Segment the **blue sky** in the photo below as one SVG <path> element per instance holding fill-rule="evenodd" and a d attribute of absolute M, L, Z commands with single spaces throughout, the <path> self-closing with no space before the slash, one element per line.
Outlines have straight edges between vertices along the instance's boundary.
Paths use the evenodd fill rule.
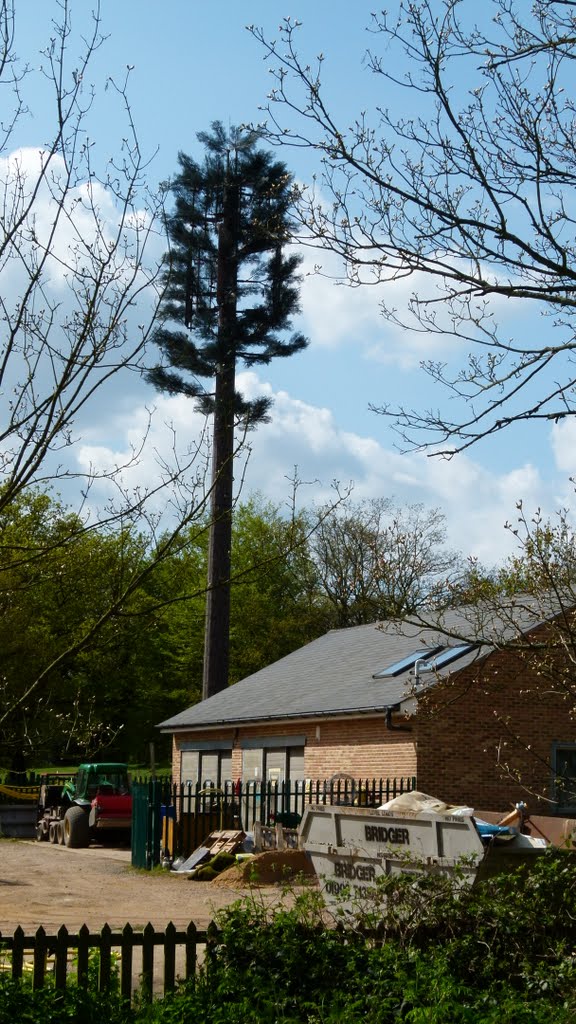
<path fill-rule="evenodd" d="M 455 357 L 453 342 L 410 336 L 388 325 L 379 315 L 377 290 L 340 288 L 327 280 L 310 276 L 303 281 L 301 327 L 311 340 L 308 352 L 273 364 L 257 374 L 241 374 L 240 383 L 249 394 L 265 391 L 275 398 L 271 423 L 252 435 L 246 488 L 259 489 L 279 503 L 287 497 L 294 465 L 303 481 L 316 481 L 301 494 L 305 504 L 328 496 L 332 481 L 354 482 L 355 497 L 384 496 L 441 508 L 447 515 L 450 545 L 490 563 L 510 547 L 502 524 L 513 517 L 517 499 L 523 499 L 528 510 L 541 506 L 550 512 L 573 501 L 569 476 L 576 470 L 572 424 L 518 428 L 447 462 L 397 451 L 390 424 L 368 410 L 369 403 L 397 402 L 416 407 L 441 406 L 446 398 L 419 369 L 419 359 Z M 232 124 L 259 120 L 272 80 L 263 53 L 245 26 L 253 22 L 272 36 L 286 13 L 302 22 L 301 43 L 309 57 L 323 51 L 326 96 L 345 124 L 360 110 L 384 102 L 362 60 L 365 50 L 374 41 L 365 30 L 370 20 L 371 4 L 338 0 L 296 0 L 292 7 L 256 0 L 166 0 L 162 6 L 147 0 L 102 0 L 102 29 L 108 38 L 95 58 L 89 74 L 98 94 L 90 122 L 95 151 L 103 159 L 116 150 L 125 128 L 113 91 L 103 89 L 108 75 L 120 79 L 130 64 L 130 99 L 142 148 L 153 157 L 148 174 L 152 189 L 175 171 L 178 150 L 201 155 L 194 136 L 216 119 Z M 98 404 L 84 425 L 76 456 L 82 464 L 99 459 L 113 461 L 136 435 L 148 404 L 157 407 L 150 442 L 160 451 L 169 443 L 164 423 L 173 424 L 183 445 L 202 427 L 186 400 L 158 396 L 135 378 L 123 384 L 104 414 Z M 34 51 L 45 45 L 57 7 L 53 0 L 25 0 L 17 5 L 18 28 L 17 48 L 33 65 Z M 20 126 L 15 145 L 40 147 L 52 129 L 53 115 L 47 91 L 38 79 L 28 95 L 31 114 Z M 299 180 L 307 183 L 317 168 L 312 152 L 288 149 L 279 153 Z M 71 0 L 74 33 L 86 30 L 91 0 Z M 502 322 L 513 316 L 529 330 L 538 329 L 526 312 L 501 309 Z M 143 482 L 154 475 L 154 458 L 144 456 L 138 470 Z M 329 258 L 307 255 L 306 267 L 319 260 L 329 274 L 338 270 Z M 396 289 L 395 301 L 403 302 L 414 283 Z"/>

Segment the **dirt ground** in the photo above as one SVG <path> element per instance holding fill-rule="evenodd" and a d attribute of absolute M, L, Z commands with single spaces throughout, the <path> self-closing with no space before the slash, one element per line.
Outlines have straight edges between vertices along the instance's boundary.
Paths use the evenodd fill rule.
<path fill-rule="evenodd" d="M 27 932 L 42 925 L 49 932 L 64 924 L 70 930 L 76 930 L 84 924 L 97 931 L 106 923 L 116 930 L 128 923 L 138 930 L 150 922 L 157 928 L 164 928 L 170 921 L 180 928 L 192 921 L 203 930 L 218 910 L 236 901 L 241 894 L 238 885 L 206 882 L 196 882 L 166 871 L 140 872 L 130 866 L 130 850 L 94 846 L 87 849 L 75 849 L 28 840 L 0 839 L 0 933 L 9 934 L 19 925 Z M 281 900 L 279 887 L 267 886 L 258 890 L 259 897 L 272 905 Z"/>

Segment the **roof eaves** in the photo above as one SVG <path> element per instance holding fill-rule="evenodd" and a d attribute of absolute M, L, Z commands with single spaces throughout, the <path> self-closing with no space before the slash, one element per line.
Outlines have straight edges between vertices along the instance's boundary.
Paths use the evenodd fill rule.
<path fill-rule="evenodd" d="M 381 714 L 398 711 L 404 703 L 403 699 L 390 704 L 369 706 L 365 708 L 350 708 L 299 713 L 298 712 L 264 716 L 260 715 L 251 717 L 215 719 L 211 721 L 188 723 L 177 723 L 173 725 L 167 723 L 161 723 L 158 727 L 162 733 L 168 734 L 191 729 L 211 729 L 223 727 L 233 728 L 238 725 L 246 725 L 263 724 L 288 720 L 314 721 L 320 718 L 333 717 L 362 717 L 366 715 Z"/>

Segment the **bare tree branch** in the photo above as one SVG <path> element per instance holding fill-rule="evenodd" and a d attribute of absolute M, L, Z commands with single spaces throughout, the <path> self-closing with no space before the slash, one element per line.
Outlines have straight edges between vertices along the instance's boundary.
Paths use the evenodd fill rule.
<path fill-rule="evenodd" d="M 511 0 L 491 0 L 485 10 L 471 12 L 456 0 L 437 5 L 428 0 L 397 0 L 392 13 L 373 14 L 370 29 L 375 41 L 364 57 L 368 70 L 382 85 L 383 102 L 371 115 L 364 110 L 346 127 L 331 113 L 322 83 L 323 55 L 310 64 L 298 51 L 299 23 L 285 18 L 277 42 L 253 26 L 249 29 L 265 50 L 275 82 L 265 110 L 267 138 L 279 144 L 313 148 L 319 155 L 322 170 L 316 183 L 301 193 L 301 227 L 308 242 L 341 255 L 349 284 L 383 286 L 382 311 L 393 323 L 433 335 L 453 335 L 472 347 L 466 366 L 456 371 L 436 361 L 423 364 L 433 380 L 449 389 L 455 414 L 373 403 L 373 409 L 393 418 L 404 446 L 449 456 L 517 422 L 536 419 L 553 422 L 575 413 L 576 232 L 572 198 L 576 177 L 575 63 L 576 4 L 537 0 L 528 8 Z M 540 315 L 539 327 L 510 338 L 497 318 L 503 300 L 514 300 L 514 310 L 527 303 Z M 392 284 L 412 276 L 416 285 L 404 314 L 394 307 Z M 401 118 L 393 112 L 404 108 L 418 112 Z"/>

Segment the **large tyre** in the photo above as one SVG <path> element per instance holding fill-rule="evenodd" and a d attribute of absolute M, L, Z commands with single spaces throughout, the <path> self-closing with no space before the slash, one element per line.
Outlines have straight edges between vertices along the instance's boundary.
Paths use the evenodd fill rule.
<path fill-rule="evenodd" d="M 36 827 L 35 833 L 36 841 L 40 842 L 48 839 L 48 833 L 44 830 L 43 826 L 40 822 Z"/>
<path fill-rule="evenodd" d="M 51 822 L 49 830 L 48 836 L 50 844 L 57 844 L 57 822 Z"/>
<path fill-rule="evenodd" d="M 57 841 L 58 845 L 65 845 L 65 840 L 64 821 L 62 820 L 57 823 Z"/>
<path fill-rule="evenodd" d="M 90 838 L 88 814 L 79 806 L 72 806 L 66 812 L 63 823 L 64 837 L 64 843 L 67 847 L 74 848 L 88 847 Z"/>

